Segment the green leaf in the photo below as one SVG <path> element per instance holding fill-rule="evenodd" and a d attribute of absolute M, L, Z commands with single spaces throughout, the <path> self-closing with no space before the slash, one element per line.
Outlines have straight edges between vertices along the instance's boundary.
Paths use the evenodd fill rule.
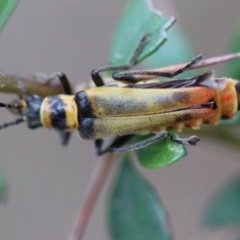
<path fill-rule="evenodd" d="M 4 177 L 2 173 L 0 171 L 0 203 L 4 203 L 6 201 L 7 195 L 7 185 Z"/>
<path fill-rule="evenodd" d="M 202 221 L 204 225 L 212 227 L 220 227 L 229 226 L 233 225 L 240 224 L 240 175 L 239 177 L 235 179 L 222 188 L 213 198 L 208 204 L 203 216 L 203 220 Z"/>
<path fill-rule="evenodd" d="M 157 240 L 155 239 L 167 240 L 172 239 L 167 213 L 157 194 L 150 184 L 140 175 L 130 162 L 128 157 L 125 157 L 123 162 L 111 195 L 109 207 L 109 223 L 111 239 L 116 240 Z"/>
<path fill-rule="evenodd" d="M 9 18 L 12 13 L 16 7 L 19 1 L 17 0 L 0 0 L 0 31 L 1 31 Z"/>
<path fill-rule="evenodd" d="M 168 39 L 164 45 L 160 48 L 158 49 L 156 53 L 155 53 L 145 60 L 143 64 L 147 67 L 150 68 L 158 68 L 160 67 L 173 65 L 191 61 L 194 56 L 193 49 L 193 48 L 190 42 L 187 38 L 187 37 L 179 27 L 179 25 L 174 25 L 171 29 L 168 34 Z M 195 72 L 197 71 L 188 71 L 180 75 L 181 79 L 192 76 L 197 73 Z"/>
<path fill-rule="evenodd" d="M 109 65 L 116 65 L 127 64 L 132 56 L 134 51 L 137 47 L 141 39 L 146 33 L 150 34 L 151 40 L 144 48 L 140 54 L 137 60 L 138 63 L 150 55 L 154 52 L 167 40 L 166 31 L 174 22 L 174 18 L 163 18 L 158 10 L 153 8 L 150 1 L 146 0 L 131 0 L 127 6 L 117 26 L 116 31 L 114 35 L 113 40 L 109 62 Z"/>
<path fill-rule="evenodd" d="M 167 138 L 164 139 L 159 141 L 144 148 L 137 150 L 136 151 L 137 156 L 140 163 L 143 167 L 148 168 L 154 169 L 163 167 L 169 165 L 170 165 L 187 155 L 187 153 L 186 148 L 182 145 L 174 143 Z M 138 142 L 143 140 L 149 137 L 150 136 L 135 136 L 133 140 L 134 142 Z M 173 133 L 175 137 L 177 135 Z"/>

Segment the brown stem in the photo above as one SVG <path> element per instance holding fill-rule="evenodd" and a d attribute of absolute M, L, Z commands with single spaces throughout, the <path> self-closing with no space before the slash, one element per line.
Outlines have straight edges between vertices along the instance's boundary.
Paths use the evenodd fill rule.
<path fill-rule="evenodd" d="M 15 75 L 5 74 L 4 72 L 0 71 L 0 92 L 7 93 L 19 94 L 30 95 L 38 95 L 44 97 L 51 95 L 56 95 L 62 92 L 60 83 L 53 84 L 52 80 L 53 80 L 54 76 L 46 76 L 42 74 L 38 74 L 28 77 L 22 77 Z"/>
<path fill-rule="evenodd" d="M 78 213 L 75 222 L 73 229 L 69 237 L 68 236 L 68 240 L 80 240 L 82 239 L 88 222 L 96 202 L 105 182 L 111 171 L 119 155 L 117 154 L 110 154 L 110 153 L 106 155 L 106 156 L 99 164 L 93 173 L 83 201 L 83 204 Z"/>

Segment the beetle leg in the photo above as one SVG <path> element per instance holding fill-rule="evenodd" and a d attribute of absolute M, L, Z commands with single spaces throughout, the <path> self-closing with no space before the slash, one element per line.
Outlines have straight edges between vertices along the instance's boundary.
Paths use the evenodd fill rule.
<path fill-rule="evenodd" d="M 116 149 L 120 148 L 122 146 L 129 140 L 130 140 L 133 135 L 124 135 L 126 136 L 122 136 L 115 138 L 113 142 L 107 147 L 103 150 L 102 151 L 103 139 L 99 139 L 95 140 L 95 151 L 96 155 L 101 155 L 107 152 L 109 152 L 109 150 L 113 148 Z"/>
<path fill-rule="evenodd" d="M 57 77 L 58 77 L 62 87 L 63 91 L 64 94 L 68 95 L 72 95 L 72 91 L 70 83 L 67 77 L 64 73 L 60 72 L 61 73 L 57 73 Z M 67 132 L 61 131 L 59 133 L 62 145 L 64 146 L 68 145 L 69 139 L 70 141 L 71 133 L 72 132 Z"/>
<path fill-rule="evenodd" d="M 113 79 L 121 81 L 126 81 L 133 84 L 138 82 L 141 81 L 150 79 L 149 76 L 153 76 L 150 78 L 163 77 L 171 78 L 180 74 L 191 69 L 191 67 L 200 62 L 204 57 L 204 55 L 197 55 L 193 60 L 188 63 L 183 67 L 180 68 L 173 72 L 168 72 L 153 70 L 142 70 L 134 71 L 122 72 L 118 72 L 113 74 Z M 148 76 L 148 78 L 147 79 L 144 77 Z"/>
<path fill-rule="evenodd" d="M 168 138 L 174 143 L 185 145 L 187 144 L 192 145 L 196 145 L 196 144 L 200 139 L 196 136 L 191 136 L 188 138 L 183 138 L 183 139 L 175 137 L 174 135 L 166 131 L 164 131 L 154 136 L 139 142 L 125 146 L 126 147 L 111 147 L 109 150 L 109 152 L 116 152 L 131 151 L 139 149 L 145 147 L 158 141 L 165 138 Z"/>
<path fill-rule="evenodd" d="M 25 121 L 24 120 L 23 118 L 18 118 L 20 119 L 16 119 L 15 121 L 2 124 L 1 126 L 0 124 L 0 129 L 9 127 L 10 126 L 18 125 L 19 124 Z"/>
<path fill-rule="evenodd" d="M 119 71 L 128 70 L 134 66 L 136 64 L 137 58 L 141 52 L 144 47 L 150 40 L 149 34 L 145 34 L 141 39 L 130 60 L 128 64 L 124 65 L 107 66 L 102 68 L 92 70 L 91 75 L 93 81 L 97 87 L 105 85 L 104 84 L 104 82 L 101 76 L 100 75 L 101 72 L 112 71 Z"/>
<path fill-rule="evenodd" d="M 60 82 L 63 90 L 63 93 L 67 95 L 72 95 L 72 91 L 70 83 L 67 77 L 64 73 L 61 72 L 56 74 L 59 79 Z"/>
<path fill-rule="evenodd" d="M 68 144 L 72 133 L 70 132 L 59 131 L 59 135 L 60 137 L 61 143 L 63 146 L 67 146 Z"/>

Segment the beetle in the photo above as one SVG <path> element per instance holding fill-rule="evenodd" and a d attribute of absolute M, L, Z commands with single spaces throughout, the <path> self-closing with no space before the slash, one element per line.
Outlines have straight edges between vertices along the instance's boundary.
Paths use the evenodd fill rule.
<path fill-rule="evenodd" d="M 63 90 L 63 94 L 43 98 L 35 95 L 27 96 L 16 103 L 10 104 L 0 103 L 0 107 L 10 108 L 19 110 L 20 118 L 12 122 L 3 124 L 0 128 L 3 128 L 21 123 L 22 122 L 27 122 L 29 129 L 35 129 L 42 126 L 49 128 L 53 128 L 59 131 L 61 135 L 63 145 L 67 145 L 71 131 L 78 131 L 80 135 L 83 139 L 91 139 L 95 140 L 95 146 L 96 154 L 100 155 L 109 151 L 111 152 L 135 150 L 146 146 L 166 137 L 177 144 L 186 144 L 195 145 L 200 139 L 196 136 L 191 136 L 184 139 L 178 138 L 166 130 L 167 127 L 179 131 L 185 126 L 196 129 L 200 127 L 201 123 L 215 124 L 220 119 L 226 119 L 234 117 L 239 107 L 239 103 L 240 83 L 234 80 L 225 78 L 216 79 L 213 71 L 198 75 L 188 79 L 178 80 L 173 80 L 162 82 L 158 80 L 150 81 L 145 79 L 160 77 L 162 76 L 171 78 L 182 73 L 201 61 L 204 55 L 198 56 L 184 66 L 171 73 L 167 72 L 143 70 L 141 71 L 123 71 L 128 70 L 135 65 L 136 60 L 142 50 L 149 40 L 149 35 L 145 34 L 142 38 L 132 57 L 127 65 L 119 66 L 109 66 L 102 68 L 93 70 L 91 73 L 92 79 L 96 86 L 73 94 L 71 88 L 70 84 L 65 74 L 61 73 L 58 74 Z M 113 79 L 126 83 L 122 85 L 117 84 L 109 85 L 104 85 L 104 81 L 100 74 L 105 71 L 118 71 L 113 74 Z M 140 142 L 123 146 L 134 134 L 150 133 L 151 132 L 155 133 L 154 136 Z M 112 143 L 106 148 L 102 150 L 103 140 L 101 140 L 110 137 L 116 137 Z"/>

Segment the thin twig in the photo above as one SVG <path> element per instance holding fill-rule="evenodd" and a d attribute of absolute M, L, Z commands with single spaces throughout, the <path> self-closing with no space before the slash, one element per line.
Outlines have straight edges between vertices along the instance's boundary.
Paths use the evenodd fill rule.
<path fill-rule="evenodd" d="M 80 240 L 82 239 L 88 222 L 96 202 L 101 191 L 107 178 L 109 175 L 113 167 L 116 160 L 119 156 L 118 154 L 110 154 L 110 153 L 106 155 L 106 156 L 99 164 L 93 173 L 83 201 L 83 204 L 78 213 L 75 222 L 74 227 L 69 237 L 68 236 L 68 240 Z"/>
<path fill-rule="evenodd" d="M 60 94 L 62 91 L 60 83 L 53 83 L 54 75 L 50 76 L 46 76 L 45 74 L 37 74 L 27 77 L 22 77 L 15 75 L 7 74 L 1 71 L 0 72 L 0 92 L 7 93 L 17 94 L 32 95 L 38 95 L 43 97 Z"/>

